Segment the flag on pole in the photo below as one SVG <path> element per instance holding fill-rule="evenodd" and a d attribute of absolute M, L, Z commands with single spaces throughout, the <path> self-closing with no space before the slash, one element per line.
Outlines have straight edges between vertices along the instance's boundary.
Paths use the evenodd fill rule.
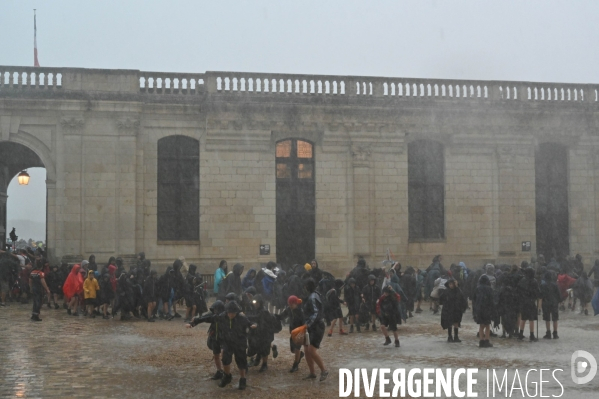
<path fill-rule="evenodd" d="M 37 36 L 36 20 L 36 16 L 35 12 L 36 10 L 34 8 L 34 67 L 40 67 L 38 59 L 37 45 L 36 34 Z"/>

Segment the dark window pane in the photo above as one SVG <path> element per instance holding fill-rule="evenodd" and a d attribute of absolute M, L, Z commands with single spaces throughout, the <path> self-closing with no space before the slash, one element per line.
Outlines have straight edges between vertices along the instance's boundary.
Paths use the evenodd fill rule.
<path fill-rule="evenodd" d="M 444 157 L 442 144 L 427 140 L 418 140 L 408 144 L 408 196 L 409 230 L 410 239 L 435 239 L 444 238 Z"/>
<path fill-rule="evenodd" d="M 158 140 L 158 162 L 157 169 L 158 175 L 157 204 L 158 240 L 199 240 L 199 141 L 185 136 L 170 136 Z"/>

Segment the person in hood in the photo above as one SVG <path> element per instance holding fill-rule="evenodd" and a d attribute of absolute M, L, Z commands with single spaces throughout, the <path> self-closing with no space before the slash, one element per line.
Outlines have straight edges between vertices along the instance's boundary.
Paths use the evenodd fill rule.
<path fill-rule="evenodd" d="M 222 318 L 218 318 L 225 312 L 225 304 L 221 300 L 216 300 L 210 308 L 210 313 L 205 315 L 194 317 L 190 323 L 186 325 L 187 328 L 191 328 L 201 323 L 209 322 L 207 345 L 213 354 L 213 358 L 217 371 L 211 378 L 213 380 L 222 380 L 224 376 L 223 366 L 221 360 L 221 337 L 219 331 L 218 325 Z"/>
<path fill-rule="evenodd" d="M 576 306 L 576 299 L 580 300 L 580 314 L 588 315 L 588 310 L 587 308 L 593 297 L 593 286 L 585 271 L 581 275 L 572 286 L 573 291 L 574 295 L 574 303 L 571 310 L 574 310 Z"/>
<path fill-rule="evenodd" d="M 224 279 L 228 272 L 228 268 L 227 263 L 225 260 L 221 260 L 219 264 L 219 266 L 215 272 L 214 279 L 214 284 L 213 291 L 216 297 L 219 293 L 219 288 L 222 281 Z"/>
<path fill-rule="evenodd" d="M 256 271 L 254 268 L 250 268 L 244 277 L 242 281 L 242 289 L 244 290 L 254 285 L 254 280 L 256 276 Z"/>
<path fill-rule="evenodd" d="M 51 296 L 48 299 L 48 307 L 50 307 L 50 300 L 54 300 L 54 308 L 59 310 L 58 300 L 59 298 L 59 294 L 62 290 L 62 285 L 63 281 L 60 274 L 58 266 L 53 266 L 48 274 L 47 273 L 46 279 L 47 285 L 51 292 Z"/>
<path fill-rule="evenodd" d="M 490 336 L 491 324 L 495 317 L 496 310 L 495 307 L 493 290 L 489 279 L 487 275 L 482 275 L 478 281 L 478 285 L 474 294 L 473 305 L 473 314 L 474 320 L 479 326 L 479 347 L 484 348 L 489 348 L 494 346 L 490 341 Z"/>
<path fill-rule="evenodd" d="M 227 293 L 233 293 L 237 296 L 240 296 L 243 292 L 241 284 L 241 276 L 245 267 L 241 264 L 238 263 L 233 266 L 233 271 L 230 273 L 223 279 L 219 289 L 219 299 L 223 300 Z M 259 294 L 260 290 L 256 287 Z"/>
<path fill-rule="evenodd" d="M 496 287 L 496 285 L 495 266 L 491 264 L 487 264 L 485 267 L 485 274 L 488 278 L 490 282 L 491 286 L 491 287 L 494 291 Z"/>
<path fill-rule="evenodd" d="M 93 270 L 88 270 L 88 276 L 84 282 L 83 287 L 84 294 L 85 304 L 87 308 L 87 312 L 90 317 L 95 318 L 95 314 L 94 309 L 97 306 L 96 301 L 97 294 L 100 289 L 98 282 L 95 277 L 95 274 Z"/>
<path fill-rule="evenodd" d="M 520 340 L 524 339 L 524 328 L 527 320 L 529 321 L 530 337 L 530 341 L 534 342 L 538 341 L 534 334 L 534 324 L 537 319 L 538 321 L 537 301 L 541 296 L 539 285 L 535 277 L 535 271 L 531 268 L 524 269 L 524 277 L 518 282 L 518 289 L 520 297 L 520 312 L 521 316 L 519 336 Z"/>
<path fill-rule="evenodd" d="M 89 258 L 88 262 L 89 262 L 88 266 L 88 270 L 97 271 L 98 271 L 98 267 L 96 262 L 96 258 L 93 254 L 89 256 Z"/>
<path fill-rule="evenodd" d="M 343 316 L 341 306 L 342 302 L 340 297 L 344 284 L 343 280 L 337 278 L 334 282 L 334 288 L 331 288 L 325 295 L 326 307 L 324 307 L 325 311 L 324 316 L 327 322 L 330 323 L 330 328 L 328 332 L 328 336 L 331 337 L 337 320 L 339 321 L 339 335 L 347 335 L 347 332 L 343 328 Z"/>
<path fill-rule="evenodd" d="M 189 269 L 189 266 L 184 256 L 179 256 L 178 260 L 181 261 L 181 265 L 180 272 L 185 276 Z"/>
<path fill-rule="evenodd" d="M 366 262 L 364 258 L 360 257 L 357 262 L 356 267 L 349 273 L 348 278 L 345 282 L 346 287 L 348 285 L 347 280 L 350 278 L 354 278 L 356 286 L 361 293 L 361 289 L 368 284 L 368 277 L 371 273 L 370 269 L 367 267 Z"/>
<path fill-rule="evenodd" d="M 516 264 L 511 266 L 509 273 L 505 273 L 499 285 L 499 293 L 498 310 L 500 317 L 503 330 L 502 338 L 511 338 L 518 335 L 519 324 L 518 320 L 520 301 L 518 290 L 518 283 L 522 276 L 519 272 L 519 268 Z"/>
<path fill-rule="evenodd" d="M 408 266 L 402 277 L 400 285 L 406 296 L 405 306 L 408 313 L 408 317 L 413 317 L 414 306 L 418 296 L 417 289 L 418 284 L 416 279 L 414 275 L 414 267 Z"/>
<path fill-rule="evenodd" d="M 142 265 L 146 258 L 145 252 L 139 252 L 137 256 L 136 265 L 137 268 L 139 269 Z"/>
<path fill-rule="evenodd" d="M 319 283 L 323 278 L 323 273 L 321 269 L 320 270 L 319 265 L 316 259 L 314 259 L 310 262 L 311 268 L 311 269 L 309 273 L 311 278 L 313 278 L 315 282 Z"/>
<path fill-rule="evenodd" d="M 158 288 L 157 272 L 155 270 L 151 270 L 149 276 L 145 280 L 143 289 L 144 301 L 147 305 L 147 316 L 148 322 L 154 322 L 155 318 L 154 311 L 156 307 L 157 299 L 159 293 Z"/>
<path fill-rule="evenodd" d="M 446 289 L 441 292 L 440 299 L 440 303 L 442 307 L 441 318 L 441 327 L 448 330 L 448 342 L 460 343 L 461 341 L 458 335 L 459 328 L 461 327 L 462 316 L 468 306 L 467 299 L 459 287 L 457 281 L 450 277 L 445 284 Z M 453 337 L 452 334 L 452 326 L 453 328 Z"/>
<path fill-rule="evenodd" d="M 305 282 L 305 290 L 309 293 L 307 301 L 304 304 L 303 309 L 306 320 L 305 324 L 309 335 L 309 344 L 304 344 L 304 350 L 306 355 L 306 359 L 310 372 L 307 379 L 316 379 L 315 368 L 315 363 L 321 371 L 320 380 L 322 383 L 328 377 L 329 371 L 325 368 L 324 363 L 318 351 L 321 342 L 323 338 L 325 329 L 323 305 L 320 295 L 316 290 L 317 284 L 313 279 L 309 278 Z"/>
<path fill-rule="evenodd" d="M 388 285 L 382 290 L 382 294 L 376 304 L 376 312 L 379 318 L 381 325 L 381 330 L 385 338 L 384 346 L 391 344 L 391 340 L 388 331 L 392 331 L 395 339 L 395 347 L 400 347 L 399 336 L 397 326 L 402 323 L 400 305 L 401 299 L 400 295 L 393 290 L 392 286 Z"/>
<path fill-rule="evenodd" d="M 50 291 L 45 281 L 45 276 L 42 270 L 40 265 L 36 265 L 32 271 L 29 276 L 29 284 L 31 291 L 33 299 L 33 306 L 31 320 L 34 321 L 43 321 L 40 317 L 41 307 L 42 307 L 44 292 L 50 297 Z"/>
<path fill-rule="evenodd" d="M 559 313 L 558 309 L 561 298 L 558 286 L 557 286 L 555 273 L 547 271 L 541 284 L 540 287 L 542 302 L 543 319 L 546 324 L 546 335 L 542 338 L 547 339 L 552 339 L 550 325 L 553 321 L 553 339 L 558 339 L 558 327 Z"/>
<path fill-rule="evenodd" d="M 99 284 L 100 289 L 99 293 L 98 302 L 97 302 L 100 306 L 101 311 L 104 319 L 109 319 L 110 317 L 108 314 L 108 308 L 114 298 L 114 293 L 112 285 L 111 278 L 110 274 L 106 273 L 101 276 Z"/>
<path fill-rule="evenodd" d="M 362 289 L 361 298 L 363 302 L 369 310 L 370 317 L 372 324 L 372 331 L 376 331 L 376 305 L 378 298 L 382 295 L 381 290 L 376 283 L 376 276 L 372 275 L 368 275 L 368 284 Z M 369 323 L 367 323 L 365 327 L 366 331 L 370 330 L 369 329 Z"/>
<path fill-rule="evenodd" d="M 197 308 L 195 304 L 194 297 L 194 290 L 195 286 L 194 283 L 197 276 L 196 275 L 197 266 L 193 264 L 188 267 L 188 272 L 185 278 L 185 292 L 186 316 L 184 320 L 185 322 L 189 322 L 192 318 L 196 316 Z"/>
<path fill-rule="evenodd" d="M 234 358 L 240 374 L 238 389 L 243 390 L 246 388 L 246 372 L 248 367 L 247 360 L 247 332 L 249 328 L 256 329 L 257 325 L 249 320 L 246 316 L 241 313 L 241 309 L 235 301 L 225 304 L 225 312 L 218 316 L 207 317 L 206 320 L 210 322 L 217 320 L 221 342 L 222 354 L 222 361 L 224 374 L 218 386 L 223 388 L 232 382 L 231 365 Z"/>
<path fill-rule="evenodd" d="M 278 356 L 277 346 L 272 344 L 274 340 L 274 333 L 281 331 L 281 322 L 270 313 L 266 307 L 262 295 L 256 295 L 252 301 L 255 310 L 253 315 L 247 317 L 248 319 L 256 324 L 257 328 L 251 331 L 248 341 L 249 343 L 248 356 L 256 355 L 256 361 L 253 366 L 257 366 L 261 359 L 262 363 L 259 373 L 267 370 L 268 366 L 268 358 L 270 354 L 272 345 L 273 359 Z"/>
<path fill-rule="evenodd" d="M 78 312 L 78 308 L 80 296 L 83 292 L 83 279 L 80 272 L 81 268 L 81 264 L 75 264 L 72 268 L 63 286 L 63 293 L 68 301 L 68 305 L 67 314 L 77 316 Z"/>
<path fill-rule="evenodd" d="M 361 300 L 361 291 L 356 284 L 356 280 L 351 276 L 347 281 L 347 283 L 344 288 L 344 297 L 345 303 L 348 308 L 348 311 L 350 327 L 349 333 L 354 333 L 354 325 L 355 323 L 356 331 L 360 334 L 359 311 Z"/>
<path fill-rule="evenodd" d="M 287 282 L 287 274 L 284 270 L 280 270 L 277 275 L 273 288 L 273 296 L 271 302 L 275 309 L 273 313 L 279 313 L 285 308 L 287 304 L 287 300 L 290 295 L 287 292 L 286 286 Z"/>
<path fill-rule="evenodd" d="M 426 279 L 424 283 L 424 299 L 428 301 L 433 290 L 435 282 L 441 275 L 444 269 L 441 263 L 442 259 L 442 255 L 436 255 L 433 259 L 431 265 L 427 268 L 426 273 Z M 431 310 L 433 310 L 433 305 L 431 301 Z"/>
<path fill-rule="evenodd" d="M 442 292 L 446 289 L 446 285 L 445 285 L 449 278 L 449 274 L 444 271 L 439 278 L 434 281 L 433 288 L 431 292 L 430 297 L 432 302 L 433 310 L 433 314 L 437 314 L 439 310 L 439 299 Z"/>
<path fill-rule="evenodd" d="M 287 303 L 288 305 L 283 311 L 283 312 L 276 316 L 280 321 L 288 319 L 289 325 L 289 331 L 290 333 L 295 329 L 305 324 L 305 318 L 301 306 L 302 300 L 294 295 L 288 297 Z M 289 340 L 290 342 L 290 350 L 294 355 L 294 361 L 292 367 L 289 371 L 291 373 L 298 371 L 299 364 L 304 356 L 304 353 L 301 349 L 301 345 L 297 345 L 290 336 Z"/>

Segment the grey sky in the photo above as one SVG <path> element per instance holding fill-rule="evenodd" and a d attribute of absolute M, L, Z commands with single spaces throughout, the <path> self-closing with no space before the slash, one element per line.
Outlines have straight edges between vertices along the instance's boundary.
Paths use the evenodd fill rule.
<path fill-rule="evenodd" d="M 161 71 L 202 72 L 208 70 L 388 76 L 504 80 L 560 81 L 590 83 L 599 83 L 596 66 L 599 62 L 599 54 L 596 50 L 599 37 L 599 2 L 591 0 L 544 1 L 440 1 L 344 1 L 176 1 L 139 0 L 117 1 L 59 1 L 1 0 L 0 5 L 0 37 L 3 43 L 0 64 L 32 65 L 33 8 L 38 8 L 38 46 L 41 65 L 99 68 L 126 68 Z"/>
<path fill-rule="evenodd" d="M 479 0 L 465 1 L 418 0 L 414 1 L 352 1 L 348 0 L 290 1 L 107 0 L 103 1 L 57 0 L 0 0 L 0 65 L 33 65 L 33 7 L 38 9 L 38 42 L 39 58 L 41 66 L 132 69 L 155 71 L 203 72 L 208 70 L 405 77 L 598 83 L 599 1 L 592 0 L 542 1 Z M 26 191 L 33 187 L 12 191 L 9 219 L 22 214 L 33 216 L 27 210 L 40 207 Z M 41 184 L 41 179 L 32 179 L 32 185 Z"/>

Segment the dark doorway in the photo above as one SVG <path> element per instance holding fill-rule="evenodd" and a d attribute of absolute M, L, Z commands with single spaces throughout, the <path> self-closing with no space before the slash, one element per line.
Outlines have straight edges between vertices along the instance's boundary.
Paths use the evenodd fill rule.
<path fill-rule="evenodd" d="M 547 262 L 552 257 L 560 258 L 569 255 L 569 222 L 568 199 L 568 160 L 566 147 L 553 143 L 545 143 L 540 145 L 535 155 L 536 215 L 537 254 L 543 254 Z"/>
<path fill-rule="evenodd" d="M 276 245 L 277 263 L 287 266 L 309 262 L 315 258 L 315 193 L 314 158 L 314 147 L 312 143 L 297 139 L 286 139 L 277 143 L 276 148 Z"/>

